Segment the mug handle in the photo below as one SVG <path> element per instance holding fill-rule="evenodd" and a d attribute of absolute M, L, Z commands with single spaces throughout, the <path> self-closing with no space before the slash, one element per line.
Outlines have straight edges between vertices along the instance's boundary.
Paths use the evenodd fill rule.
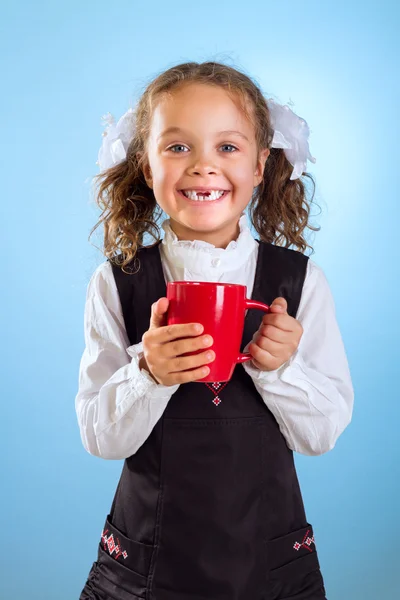
<path fill-rule="evenodd" d="M 253 308 L 262 310 L 267 313 L 271 312 L 270 311 L 270 307 L 264 303 L 248 299 L 245 299 L 245 310 Z M 235 363 L 242 363 L 252 359 L 251 353 L 247 352 L 245 353 L 239 353 Z"/>

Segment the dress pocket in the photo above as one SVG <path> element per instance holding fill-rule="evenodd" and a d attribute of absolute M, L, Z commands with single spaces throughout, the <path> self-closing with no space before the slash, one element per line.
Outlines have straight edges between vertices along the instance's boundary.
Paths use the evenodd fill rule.
<path fill-rule="evenodd" d="M 110 515 L 108 515 L 101 535 L 100 548 L 113 559 L 124 566 L 144 576 L 148 575 L 152 553 L 154 546 L 133 540 L 127 536 L 113 525 Z"/>
<path fill-rule="evenodd" d="M 268 600 L 326 600 L 324 584 L 315 544 L 315 540 L 312 526 L 309 524 L 305 527 L 274 539 L 267 542 L 267 554 L 270 568 L 268 584 L 269 595 L 267 596 Z"/>
<path fill-rule="evenodd" d="M 108 515 L 102 532 L 98 548 L 98 555 L 94 586 L 99 594 L 99 598 L 122 600 L 137 600 L 145 598 L 148 585 L 148 575 L 154 546 L 141 543 L 131 539 L 113 525 L 109 514 Z"/>

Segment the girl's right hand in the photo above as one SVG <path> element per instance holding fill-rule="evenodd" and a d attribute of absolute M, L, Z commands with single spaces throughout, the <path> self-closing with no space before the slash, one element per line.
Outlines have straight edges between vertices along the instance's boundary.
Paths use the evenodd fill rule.
<path fill-rule="evenodd" d="M 139 363 L 139 368 L 145 368 L 157 383 L 167 386 L 190 382 L 203 378 L 209 373 L 209 367 L 203 366 L 215 360 L 215 353 L 210 349 L 195 355 L 181 356 L 185 353 L 207 348 L 213 344 L 213 339 L 210 335 L 201 336 L 204 327 L 199 323 L 167 325 L 167 312 L 170 301 L 165 297 L 160 299 L 152 305 L 151 312 L 150 327 L 143 335 L 142 339 L 144 356 Z"/>

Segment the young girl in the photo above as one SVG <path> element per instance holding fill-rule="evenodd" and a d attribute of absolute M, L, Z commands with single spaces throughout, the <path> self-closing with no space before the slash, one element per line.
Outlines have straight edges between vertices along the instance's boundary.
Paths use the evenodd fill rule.
<path fill-rule="evenodd" d="M 97 268 L 89 282 L 85 312 L 85 350 L 82 358 L 76 408 L 83 445 L 89 453 L 107 459 L 125 459 L 122 473 L 99 540 L 97 560 L 93 564 L 79 600 L 286 600 L 324 600 L 325 593 L 312 527 L 306 517 L 292 453 L 319 455 L 332 449 L 352 417 L 353 389 L 330 289 L 321 269 L 303 253 L 309 246 L 302 235 L 310 216 L 303 179 L 308 157 L 308 125 L 288 108 L 266 99 L 251 78 L 226 65 L 211 62 L 181 64 L 160 75 L 147 87 L 134 112 L 130 109 L 115 127 L 111 121 L 99 155 L 101 183 L 98 196 L 105 228 L 104 253 L 108 259 Z M 199 323 L 167 326 L 166 282 L 176 280 L 214 281 L 247 285 L 247 296 L 271 305 L 271 312 L 247 311 L 241 347 L 251 353 L 253 360 L 236 366 L 230 382 L 196 382 L 208 373 L 207 365 L 215 359 L 211 338 Z M 163 222 L 164 238 L 160 240 L 157 222 L 162 210 L 170 217 Z M 248 206 L 259 240 L 251 235 L 245 210 Z M 156 244 L 145 246 L 142 239 L 148 231 Z M 183 356 L 201 348 L 200 354 Z"/>

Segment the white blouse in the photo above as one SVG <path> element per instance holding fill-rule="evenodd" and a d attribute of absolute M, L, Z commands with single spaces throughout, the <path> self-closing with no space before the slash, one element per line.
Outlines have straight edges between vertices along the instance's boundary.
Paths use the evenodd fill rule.
<path fill-rule="evenodd" d="M 155 382 L 146 370 L 140 370 L 138 364 L 142 355 L 142 342 L 130 346 L 125 327 L 119 298 L 110 262 L 106 261 L 98 266 L 88 283 L 84 316 L 84 331 L 85 347 L 79 368 L 79 387 L 75 401 L 75 405 L 83 446 L 89 453 L 107 459 L 124 459 L 134 454 L 145 441 L 162 415 L 172 395 L 180 385 L 164 386 Z M 236 368 L 244 368 L 251 377 L 264 402 L 273 414 L 289 448 L 304 455 L 320 455 L 332 449 L 340 435 L 350 422 L 352 417 L 354 394 L 345 350 L 336 319 L 334 301 L 323 271 L 309 258 L 300 304 L 296 317 L 302 325 L 303 333 L 298 349 L 287 362 L 275 371 L 260 371 L 249 360 Z M 203 241 L 179 241 L 170 227 L 169 219 L 162 224 L 165 234 L 160 249 L 165 281 L 186 280 L 224 282 L 246 285 L 248 299 L 252 293 L 259 245 L 252 235 L 247 222 L 247 216 L 244 212 L 239 221 L 240 235 L 223 250 Z"/>

